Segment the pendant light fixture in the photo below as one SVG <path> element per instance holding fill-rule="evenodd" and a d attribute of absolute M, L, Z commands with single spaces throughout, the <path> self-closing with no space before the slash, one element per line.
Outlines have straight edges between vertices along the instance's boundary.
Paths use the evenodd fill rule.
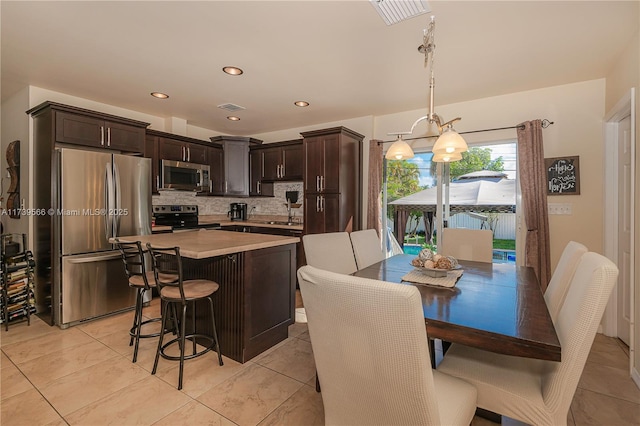
<path fill-rule="evenodd" d="M 443 123 L 441 117 L 434 112 L 434 91 L 435 83 L 433 67 L 433 58 L 435 50 L 434 34 L 435 30 L 435 17 L 431 15 L 431 20 L 428 28 L 424 30 L 423 37 L 423 44 L 418 47 L 419 52 L 425 55 L 425 66 L 430 67 L 429 100 L 429 110 L 427 115 L 419 118 L 413 124 L 409 132 L 399 132 L 389 133 L 389 135 L 398 135 L 398 139 L 392 144 L 387 153 L 386 158 L 391 160 L 412 158 L 414 154 L 410 146 L 402 139 L 402 135 L 408 135 L 412 134 L 417 124 L 425 120 L 438 126 L 439 136 L 434 145 L 433 150 L 434 156 L 431 161 L 438 162 L 445 162 L 458 161 L 462 159 L 461 153 L 468 150 L 467 144 L 460 134 L 457 133 L 453 127 L 454 122 L 461 120 L 460 116 L 448 122 Z M 397 155 L 401 155 L 400 159 Z"/>
<path fill-rule="evenodd" d="M 414 157 L 414 153 L 408 143 L 403 139 L 401 134 L 399 134 L 396 141 L 391 145 L 386 154 L 386 159 L 391 160 L 405 160 Z"/>

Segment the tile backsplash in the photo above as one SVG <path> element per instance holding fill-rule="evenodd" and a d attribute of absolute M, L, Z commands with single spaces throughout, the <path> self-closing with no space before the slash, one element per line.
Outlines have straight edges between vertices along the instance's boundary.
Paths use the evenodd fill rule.
<path fill-rule="evenodd" d="M 297 203 L 302 204 L 304 200 L 303 187 L 303 182 L 279 182 L 274 184 L 274 197 L 245 197 L 241 198 L 229 197 L 196 197 L 195 193 L 183 191 L 161 191 L 160 195 L 153 195 L 152 202 L 155 205 L 170 204 L 181 204 L 198 205 L 199 215 L 226 215 L 229 210 L 229 204 L 233 202 L 243 202 L 248 204 L 248 210 L 249 216 L 258 215 L 287 216 L 287 211 L 285 193 L 287 191 L 298 191 L 298 199 Z M 304 205 L 299 208 L 292 209 L 295 218 L 302 220 Z"/>

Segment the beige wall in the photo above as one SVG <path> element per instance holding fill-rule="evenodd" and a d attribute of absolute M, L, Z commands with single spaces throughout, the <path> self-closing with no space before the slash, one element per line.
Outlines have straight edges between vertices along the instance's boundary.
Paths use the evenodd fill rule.
<path fill-rule="evenodd" d="M 5 208 L 8 196 L 7 191 L 10 185 L 10 180 L 7 174 L 6 147 L 14 140 L 20 140 L 20 201 L 24 200 L 24 208 L 29 207 L 29 157 L 30 152 L 29 139 L 29 120 L 25 111 L 29 108 L 28 99 L 28 89 L 24 88 L 2 104 L 1 121 L 2 125 L 0 147 L 0 161 L 1 191 L 3 200 L 0 204 L 0 211 Z M 4 233 L 29 233 L 29 216 L 22 216 L 18 219 L 10 218 L 6 215 L 0 215 L 0 221 L 3 225 Z"/>
<path fill-rule="evenodd" d="M 572 204 L 573 215 L 550 215 L 552 270 L 554 268 L 565 245 L 571 240 L 579 241 L 594 251 L 602 253 L 603 245 L 602 223 L 603 217 L 602 202 L 603 198 L 602 177 L 603 170 L 602 153 L 603 146 L 602 121 L 604 114 L 605 80 L 600 79 L 524 92 L 435 107 L 436 112 L 446 121 L 459 116 L 463 119 L 454 125 L 459 132 L 510 126 L 529 120 L 546 118 L 556 123 L 543 131 L 545 157 L 572 155 L 580 156 L 581 195 L 549 197 L 549 202 Z M 394 139 L 386 133 L 397 131 L 408 131 L 416 119 L 426 114 L 426 109 L 376 117 L 374 137 L 387 140 Z M 501 131 L 464 135 L 469 144 L 491 142 L 516 138 L 516 133 L 514 129 Z M 414 136 L 437 133 L 437 129 L 428 129 L 424 121 L 414 129 Z M 415 149 L 429 147 L 433 142 L 419 140 L 412 142 Z"/>

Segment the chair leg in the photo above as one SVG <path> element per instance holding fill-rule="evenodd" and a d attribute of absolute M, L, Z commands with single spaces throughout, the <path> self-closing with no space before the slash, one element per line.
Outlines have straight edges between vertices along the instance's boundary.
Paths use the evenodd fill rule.
<path fill-rule="evenodd" d="M 214 315 L 213 301 L 211 297 L 208 298 L 209 301 L 210 307 L 210 313 L 212 321 L 213 331 L 213 335 L 215 343 L 215 348 L 218 355 L 219 363 L 220 366 L 224 365 L 223 364 L 217 333 Z"/>
<path fill-rule="evenodd" d="M 162 311 L 161 332 L 158 341 L 158 345 L 157 349 L 153 368 L 151 374 L 153 375 L 156 373 L 159 359 L 162 348 L 164 333 L 166 326 L 168 311 L 169 307 L 167 304 Z"/>
<path fill-rule="evenodd" d="M 180 331 L 179 319 L 177 314 L 176 305 L 177 304 L 173 303 L 171 305 L 173 319 L 174 325 L 174 329 L 173 333 L 174 335 L 178 335 Z M 181 342 L 178 338 L 179 347 L 181 344 Z"/>
<path fill-rule="evenodd" d="M 435 343 L 434 339 L 428 338 L 428 342 L 429 352 L 431 360 L 431 366 L 434 370 L 436 367 L 436 358 L 435 347 Z"/>
<path fill-rule="evenodd" d="M 317 372 L 317 369 L 316 371 L 316 385 L 315 383 L 316 392 L 319 393 L 321 392 L 321 389 L 319 380 Z"/>
<path fill-rule="evenodd" d="M 181 342 L 180 353 L 179 378 L 178 390 L 182 389 L 183 376 L 184 358 L 185 343 L 186 321 L 186 316 L 187 304 L 182 305 L 182 310 L 180 335 L 179 338 Z"/>
<path fill-rule="evenodd" d="M 136 312 L 134 321 L 136 322 L 135 342 L 133 358 L 132 362 L 135 363 L 137 360 L 137 356 L 139 345 L 141 331 L 142 321 L 142 310 L 144 293 L 144 289 L 138 289 L 136 304 Z"/>
<path fill-rule="evenodd" d="M 196 320 L 195 322 L 196 301 L 192 302 L 192 329 L 191 333 L 195 334 L 196 332 Z M 195 337 L 191 338 L 193 346 L 193 350 L 192 354 L 196 354 L 197 350 L 196 345 L 196 339 Z"/>
<path fill-rule="evenodd" d="M 140 321 L 139 318 L 139 313 L 141 312 L 140 299 L 140 289 L 136 289 L 136 302 L 133 321 L 132 326 L 130 329 L 130 341 L 129 346 L 132 346 L 134 342 L 135 334 L 135 330 L 137 330 L 137 327 Z"/>

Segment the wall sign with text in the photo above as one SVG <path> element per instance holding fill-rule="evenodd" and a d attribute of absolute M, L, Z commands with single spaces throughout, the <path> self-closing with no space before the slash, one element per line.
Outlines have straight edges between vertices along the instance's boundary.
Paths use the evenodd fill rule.
<path fill-rule="evenodd" d="M 579 164 L 579 156 L 570 156 L 568 157 L 545 158 L 545 162 L 547 177 L 547 195 L 580 195 Z"/>

